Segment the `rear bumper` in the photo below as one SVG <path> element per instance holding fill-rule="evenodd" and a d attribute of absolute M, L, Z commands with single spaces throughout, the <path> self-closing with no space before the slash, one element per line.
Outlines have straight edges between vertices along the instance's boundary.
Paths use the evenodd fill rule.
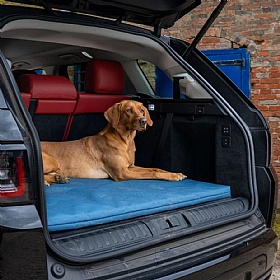
<path fill-rule="evenodd" d="M 273 266 L 277 252 L 277 238 L 273 230 L 268 230 L 265 234 L 253 239 L 245 244 L 245 247 L 227 256 L 228 258 L 217 263 L 204 268 L 202 267 L 207 265 L 207 263 L 192 269 L 197 271 L 188 275 L 186 270 L 184 276 L 178 274 L 167 278 L 165 277 L 159 279 L 186 279 L 190 280 L 201 279 L 213 279 L 217 280 L 232 279 L 269 279 L 270 275 L 271 275 Z"/>
<path fill-rule="evenodd" d="M 7 279 L 12 280 L 21 279 L 40 280 L 47 279 L 47 271 L 46 250 L 45 239 L 42 226 L 41 221 L 36 208 L 34 205 L 23 205 L 19 206 L 12 206 L 0 207 L 0 279 Z"/>
<path fill-rule="evenodd" d="M 114 260 L 86 265 L 70 266 L 56 260 L 52 257 L 48 255 L 48 268 L 50 280 L 61 279 L 138 279 L 158 279 L 162 280 L 177 279 L 197 280 L 198 279 L 217 279 L 221 280 L 228 279 L 269 279 L 275 259 L 277 250 L 277 239 L 276 235 L 272 229 L 269 229 L 257 236 L 256 235 L 250 240 L 239 244 L 239 249 L 235 248 L 224 248 L 226 254 L 218 256 L 220 252 L 211 252 L 200 257 L 200 261 L 196 258 L 197 265 L 190 267 L 190 263 L 195 259 L 195 256 L 185 256 L 183 259 L 175 258 L 170 262 L 160 262 L 158 258 L 158 252 L 155 251 L 154 254 L 150 254 L 150 258 L 153 258 L 153 263 L 146 265 L 142 263 L 141 254 L 138 254 L 138 260 L 139 264 L 138 269 L 127 260 L 130 258 L 119 258 Z M 173 254 L 167 251 L 161 253 L 168 254 Z M 119 271 L 116 269 L 122 267 Z"/>
<path fill-rule="evenodd" d="M 47 272 L 46 250 L 45 241 L 42 229 L 28 229 L 30 230 L 6 231 L 3 233 L 0 232 L 2 239 L 0 250 L 0 279 L 19 280 L 27 279 L 32 280 L 41 280 L 48 279 Z"/>

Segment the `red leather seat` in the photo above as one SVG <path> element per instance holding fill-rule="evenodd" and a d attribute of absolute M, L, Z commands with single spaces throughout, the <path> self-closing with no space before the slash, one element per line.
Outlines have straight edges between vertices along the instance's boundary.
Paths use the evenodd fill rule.
<path fill-rule="evenodd" d="M 27 74 L 35 74 L 37 73 L 33 70 L 29 70 L 22 69 L 18 70 L 13 70 L 13 74 L 15 79 L 17 80 L 20 76 L 20 75 Z M 25 105 L 28 109 L 30 102 L 31 98 L 31 94 L 23 92 L 21 92 L 21 95 L 23 99 Z"/>
<path fill-rule="evenodd" d="M 41 140 L 52 141 L 61 141 L 65 132 L 70 117 L 75 109 L 77 96 L 76 90 L 73 84 L 66 78 L 61 76 L 28 74 L 22 74 L 17 81 L 20 91 L 25 95 L 27 94 L 31 96 L 29 108 L 34 123 L 38 131 Z"/>
<path fill-rule="evenodd" d="M 88 62 L 86 69 L 85 80 L 85 93 L 78 93 L 78 102 L 74 113 L 97 112 L 104 112 L 110 107 L 114 104 L 120 101 L 125 99 L 129 99 L 129 96 L 123 95 L 124 87 L 124 74 L 123 69 L 121 63 L 116 61 L 102 60 L 95 59 Z"/>
<path fill-rule="evenodd" d="M 31 98 L 31 94 L 21 92 L 21 95 L 23 99 L 24 103 L 27 108 L 29 108 L 29 106 Z"/>
<path fill-rule="evenodd" d="M 107 109 L 116 103 L 126 99 L 130 99 L 130 97 L 123 94 L 124 88 L 124 72 L 121 63 L 114 61 L 94 59 L 89 61 L 86 68 L 85 81 L 85 93 L 78 93 L 77 105 L 74 111 L 71 125 L 68 132 L 65 137 L 70 140 L 79 138 L 95 134 L 103 128 L 106 124 L 103 114 Z"/>

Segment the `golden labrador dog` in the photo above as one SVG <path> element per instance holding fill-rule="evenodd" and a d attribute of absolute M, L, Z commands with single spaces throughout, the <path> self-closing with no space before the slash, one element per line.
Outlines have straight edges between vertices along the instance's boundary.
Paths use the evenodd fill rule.
<path fill-rule="evenodd" d="M 147 125 L 152 126 L 153 123 L 147 109 L 140 102 L 128 100 L 123 101 L 115 104 L 107 110 L 104 115 L 109 124 L 101 132 L 94 136 L 89 136 L 78 140 L 62 142 L 41 142 L 45 184 L 48 185 L 55 182 L 64 183 L 68 182 L 68 177 L 79 178 L 111 178 L 116 181 L 136 179 L 159 179 L 171 181 L 178 181 L 187 177 L 181 173 L 175 173 L 169 172 L 156 168 L 147 168 L 139 167 L 134 165 L 136 149 L 134 139 L 136 135 L 136 131 L 141 131 L 145 130 Z"/>

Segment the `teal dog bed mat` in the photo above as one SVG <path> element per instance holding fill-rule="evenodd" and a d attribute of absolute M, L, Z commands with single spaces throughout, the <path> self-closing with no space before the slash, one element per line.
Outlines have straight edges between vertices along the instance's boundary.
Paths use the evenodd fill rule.
<path fill-rule="evenodd" d="M 76 229 L 133 218 L 179 208 L 231 197 L 230 187 L 229 186 L 191 180 L 187 179 L 177 182 L 172 182 L 156 180 L 132 180 L 119 182 L 115 182 L 110 179 L 80 179 L 72 178 L 68 184 L 54 184 L 46 188 L 48 228 L 51 232 Z"/>

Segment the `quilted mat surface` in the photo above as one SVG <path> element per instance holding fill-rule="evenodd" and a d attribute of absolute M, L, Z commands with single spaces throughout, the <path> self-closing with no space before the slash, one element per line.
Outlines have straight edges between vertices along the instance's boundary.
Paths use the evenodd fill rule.
<path fill-rule="evenodd" d="M 115 182 L 109 179 L 71 179 L 69 184 L 54 184 L 46 188 L 48 219 L 48 227 L 51 232 L 64 230 L 75 229 L 127 219 L 179 208 L 230 197 L 231 196 L 230 187 L 228 186 L 196 181 L 188 179 L 178 182 L 171 182 L 156 180 L 133 180 L 129 181 Z"/>

